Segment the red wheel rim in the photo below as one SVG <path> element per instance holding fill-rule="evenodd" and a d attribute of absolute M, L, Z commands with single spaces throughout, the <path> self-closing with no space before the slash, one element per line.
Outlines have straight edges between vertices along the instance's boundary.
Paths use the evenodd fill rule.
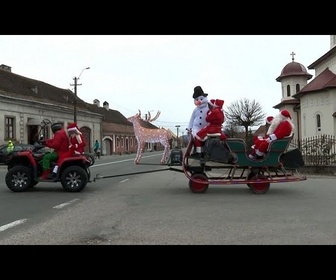
<path fill-rule="evenodd" d="M 267 183 L 251 183 L 248 185 L 253 193 L 260 194 L 266 193 L 269 189 L 270 185 L 270 183 L 265 182 Z M 251 180 L 255 180 L 258 181 L 258 179 L 266 179 L 266 177 L 262 175 L 256 175 L 251 178 Z"/>
<path fill-rule="evenodd" d="M 208 187 L 209 184 L 207 184 L 208 180 L 206 176 L 202 174 L 196 174 L 192 176 L 192 179 L 190 179 L 189 184 L 190 189 L 195 193 L 202 193 L 206 191 Z"/>

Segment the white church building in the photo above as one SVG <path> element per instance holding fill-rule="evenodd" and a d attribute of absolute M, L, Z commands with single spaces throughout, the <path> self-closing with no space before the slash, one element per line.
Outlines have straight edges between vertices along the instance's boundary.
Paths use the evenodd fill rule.
<path fill-rule="evenodd" d="M 299 140 L 315 136 L 326 135 L 336 135 L 336 46 L 336 35 L 330 35 L 330 50 L 315 61 L 310 64 L 307 68 L 300 63 L 295 61 L 295 53 L 292 52 L 292 61 L 287 64 L 282 70 L 280 75 L 275 80 L 281 83 L 282 94 L 280 103 L 276 104 L 273 108 L 281 110 L 286 109 L 291 113 L 292 119 L 295 125 L 294 140 Z M 306 71 L 307 69 L 316 71 L 314 77 Z"/>

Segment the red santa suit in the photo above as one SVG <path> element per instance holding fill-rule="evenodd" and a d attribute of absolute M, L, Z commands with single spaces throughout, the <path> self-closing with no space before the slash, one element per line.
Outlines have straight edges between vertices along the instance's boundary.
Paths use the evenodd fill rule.
<path fill-rule="evenodd" d="M 71 156 L 71 153 L 69 149 L 69 138 L 67 132 L 63 128 L 57 131 L 56 131 L 53 138 L 50 138 L 46 140 L 46 146 L 47 146 L 53 149 L 57 153 L 58 157 L 57 165 L 61 165 L 60 164 L 64 159 L 65 158 Z"/>
<path fill-rule="evenodd" d="M 224 103 L 224 101 L 219 99 L 213 100 L 215 99 L 211 99 L 209 103 L 211 107 L 211 108 L 207 113 L 206 120 L 209 124 L 196 133 L 195 137 L 194 138 L 194 144 L 196 148 L 196 153 L 200 153 L 201 151 L 201 147 L 206 139 L 208 134 L 220 134 L 220 139 L 224 141 L 227 137 L 222 131 L 222 123 L 223 125 L 225 119 L 224 114 L 222 107 Z"/>
<path fill-rule="evenodd" d="M 271 142 L 275 140 L 283 138 L 289 136 L 293 133 L 294 129 L 294 125 L 292 121 L 291 122 L 291 117 L 290 113 L 286 110 L 282 110 L 272 121 L 270 126 L 264 138 L 260 139 L 255 139 L 254 148 L 254 152 L 251 152 L 249 156 L 251 158 L 255 158 L 255 156 L 262 157 L 268 149 Z"/>
<path fill-rule="evenodd" d="M 260 141 L 264 141 L 268 136 L 267 134 L 268 128 L 269 128 L 271 123 L 274 118 L 273 116 L 269 116 L 266 118 L 265 131 L 265 132 L 263 136 L 259 135 L 253 137 L 253 143 L 254 143 L 251 148 L 252 148 L 250 152 L 251 156 L 250 156 L 251 158 L 255 157 L 255 146 L 259 147 L 260 143 L 261 145 Z"/>
<path fill-rule="evenodd" d="M 85 153 L 84 152 L 84 148 L 86 145 L 85 139 L 84 138 L 82 134 L 79 130 L 78 125 L 77 127 L 76 123 L 72 123 L 67 126 L 67 130 L 70 136 L 69 141 L 70 139 L 70 143 L 69 148 L 71 152 L 72 150 L 72 155 L 81 154 Z"/>

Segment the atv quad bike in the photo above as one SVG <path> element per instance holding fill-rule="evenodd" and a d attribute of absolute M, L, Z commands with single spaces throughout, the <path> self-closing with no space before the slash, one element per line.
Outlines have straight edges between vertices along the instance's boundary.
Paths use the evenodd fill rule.
<path fill-rule="evenodd" d="M 65 159 L 60 163 L 56 177 L 52 179 L 41 179 L 42 171 L 42 159 L 45 154 L 51 151 L 46 149 L 44 144 L 43 139 L 40 135 L 40 140 L 34 143 L 34 149 L 32 150 L 19 151 L 10 153 L 6 158 L 7 172 L 5 179 L 7 187 L 14 192 L 23 192 L 29 190 L 40 182 L 51 182 L 55 183 L 60 182 L 64 190 L 68 192 L 78 192 L 82 191 L 90 180 L 91 175 L 89 167 L 94 164 L 94 160 L 91 154 L 76 155 Z M 46 126 L 52 123 L 48 120 L 43 120 L 41 123 L 41 130 Z M 56 162 L 51 162 L 51 169 L 56 165 Z"/>

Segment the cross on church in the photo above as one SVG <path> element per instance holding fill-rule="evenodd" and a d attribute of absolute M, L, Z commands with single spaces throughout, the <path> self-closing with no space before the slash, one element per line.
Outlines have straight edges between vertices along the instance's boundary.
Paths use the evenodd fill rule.
<path fill-rule="evenodd" d="M 290 54 L 292 57 L 292 61 L 294 61 L 294 55 L 296 55 L 292 50 L 292 53 Z"/>

